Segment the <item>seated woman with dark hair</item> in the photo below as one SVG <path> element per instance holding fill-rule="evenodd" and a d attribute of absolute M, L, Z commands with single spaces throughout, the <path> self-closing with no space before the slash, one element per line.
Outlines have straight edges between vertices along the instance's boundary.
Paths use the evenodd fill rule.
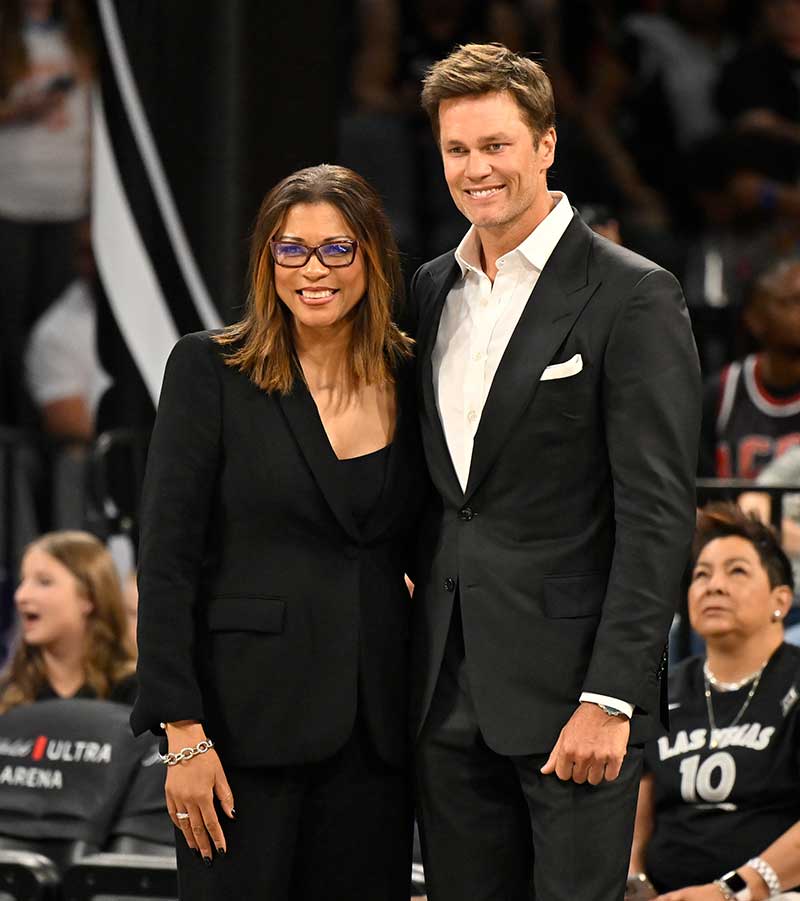
<path fill-rule="evenodd" d="M 760 901 L 767 898 L 800 898 L 789 890 L 800 883 L 800 649 L 784 643 L 783 620 L 792 603 L 793 579 L 790 563 L 771 530 L 732 504 L 713 504 L 700 513 L 693 549 L 693 567 L 688 596 L 690 624 L 706 642 L 706 656 L 689 658 L 676 668 L 670 678 L 671 733 L 646 746 L 645 771 L 640 790 L 632 855 L 628 897 L 658 897 L 672 901 Z"/>
<path fill-rule="evenodd" d="M 20 621 L 20 634 L 11 658 L 0 676 L 0 714 L 18 705 L 46 699 L 79 697 L 106 699 L 132 705 L 136 697 L 135 658 L 124 611 L 121 586 L 111 555 L 102 542 L 88 533 L 77 531 L 61 531 L 43 535 L 27 547 L 21 563 L 21 580 L 14 597 Z"/>

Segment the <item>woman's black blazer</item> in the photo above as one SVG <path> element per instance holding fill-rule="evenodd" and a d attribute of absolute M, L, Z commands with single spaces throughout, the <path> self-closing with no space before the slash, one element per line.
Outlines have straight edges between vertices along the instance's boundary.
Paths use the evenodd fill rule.
<path fill-rule="evenodd" d="M 130 719 L 135 733 L 158 728 L 159 721 L 200 720 L 217 746 L 224 765 L 289 765 L 321 760 L 337 751 L 349 738 L 359 706 L 379 755 L 389 763 L 401 763 L 406 755 L 409 597 L 403 580 L 418 513 L 427 485 L 419 442 L 411 372 L 398 375 L 398 421 L 380 501 L 360 534 L 353 519 L 338 464 L 309 391 L 298 377 L 291 395 L 267 394 L 223 360 L 224 351 L 207 331 L 186 336 L 177 343 L 168 362 L 150 448 L 142 502 L 139 584 L 139 695 Z"/>

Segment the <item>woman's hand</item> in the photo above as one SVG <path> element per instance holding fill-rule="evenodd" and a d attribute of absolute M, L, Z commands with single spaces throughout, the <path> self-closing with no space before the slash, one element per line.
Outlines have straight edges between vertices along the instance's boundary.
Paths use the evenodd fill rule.
<path fill-rule="evenodd" d="M 718 887 L 712 883 L 701 885 L 690 886 L 657 896 L 656 901 L 721 901 L 722 895 Z"/>
<path fill-rule="evenodd" d="M 189 760 L 185 760 L 167 768 L 165 791 L 167 807 L 171 820 L 181 831 L 188 845 L 202 856 L 207 865 L 211 865 L 213 848 L 223 856 L 227 848 L 224 834 L 220 825 L 214 803 L 216 797 L 226 815 L 233 820 L 235 816 L 233 795 L 216 751 L 212 749 Z M 167 723 L 167 733 L 170 753 L 178 753 L 182 748 L 193 747 L 206 738 L 203 728 L 198 722 Z M 178 817 L 177 813 L 187 813 L 189 817 Z"/>

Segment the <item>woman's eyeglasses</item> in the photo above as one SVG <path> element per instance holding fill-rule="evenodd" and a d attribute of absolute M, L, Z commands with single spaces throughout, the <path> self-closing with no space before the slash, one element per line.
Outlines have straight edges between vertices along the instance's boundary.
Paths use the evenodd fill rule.
<path fill-rule="evenodd" d="M 358 244 L 357 240 L 343 239 L 314 246 L 309 246 L 300 243 L 274 240 L 269 242 L 272 256 L 277 265 L 289 268 L 302 268 L 307 264 L 313 253 L 326 268 L 338 268 L 350 266 L 354 261 Z"/>

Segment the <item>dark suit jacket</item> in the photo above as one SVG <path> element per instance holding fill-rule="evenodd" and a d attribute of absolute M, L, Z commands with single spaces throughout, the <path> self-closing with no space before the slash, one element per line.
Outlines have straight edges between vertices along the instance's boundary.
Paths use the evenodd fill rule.
<path fill-rule="evenodd" d="M 666 637 L 677 601 L 695 518 L 694 480 L 700 419 L 700 374 L 694 342 L 681 290 L 673 275 L 593 234 L 575 215 L 544 268 L 498 368 L 476 434 L 467 490 L 462 492 L 449 455 L 434 396 L 431 356 L 445 299 L 460 273 L 452 251 L 423 266 L 414 277 L 410 310 L 418 342 L 418 368 L 423 444 L 438 501 L 429 505 L 424 520 L 412 632 L 412 724 L 417 731 L 425 719 L 439 671 L 456 588 L 460 596 L 468 676 L 479 723 L 487 743 L 498 752 L 511 755 L 548 752 L 585 690 L 627 700 L 636 707 L 630 741 L 639 742 L 652 735 L 665 705 L 660 697 Z M 582 357 L 583 370 L 569 377 L 539 381 L 546 366 L 570 360 L 576 353 Z"/>
<path fill-rule="evenodd" d="M 409 595 L 403 583 L 410 529 L 414 528 L 425 485 L 410 369 L 398 378 L 398 423 L 379 504 L 360 535 L 350 511 L 339 468 L 311 395 L 299 378 L 290 396 L 269 395 L 223 362 L 222 351 L 206 332 L 181 338 L 169 358 L 151 445 L 143 494 L 139 581 L 139 696 L 131 717 L 135 732 L 158 728 L 159 721 L 199 719 L 217 744 L 223 762 L 238 765 L 284 765 L 316 761 L 332 755 L 349 738 L 359 703 L 378 752 L 389 763 L 402 763 L 407 748 Z"/>

